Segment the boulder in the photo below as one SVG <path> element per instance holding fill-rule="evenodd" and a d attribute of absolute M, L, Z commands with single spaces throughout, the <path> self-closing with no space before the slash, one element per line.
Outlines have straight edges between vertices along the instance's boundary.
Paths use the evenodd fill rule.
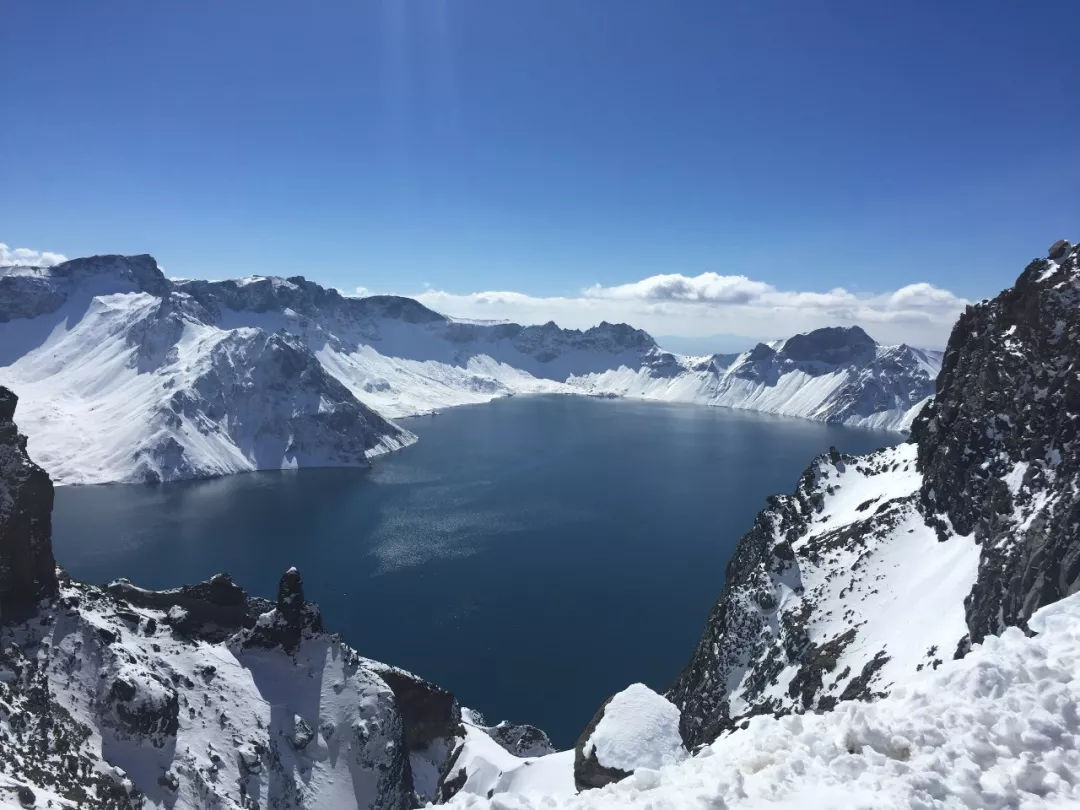
<path fill-rule="evenodd" d="M 680 712 L 672 703 L 643 684 L 635 683 L 613 696 L 600 708 L 575 745 L 574 778 L 578 790 L 600 788 L 625 778 L 640 768 L 656 769 L 681 761 L 688 756 L 680 734 Z"/>

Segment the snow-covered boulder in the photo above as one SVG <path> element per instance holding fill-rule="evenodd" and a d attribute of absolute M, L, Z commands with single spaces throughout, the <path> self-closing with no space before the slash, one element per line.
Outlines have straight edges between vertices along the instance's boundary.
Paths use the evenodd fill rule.
<path fill-rule="evenodd" d="M 679 762 L 688 755 L 680 734 L 679 710 L 672 703 L 643 684 L 635 683 L 611 697 L 599 710 L 580 737 L 574 753 L 574 780 L 578 789 L 599 788 L 626 778 L 639 769 L 655 770 Z"/>

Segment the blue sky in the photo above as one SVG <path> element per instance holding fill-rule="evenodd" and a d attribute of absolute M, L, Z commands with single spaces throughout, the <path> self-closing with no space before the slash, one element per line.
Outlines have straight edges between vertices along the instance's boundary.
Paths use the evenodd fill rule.
<path fill-rule="evenodd" d="M 416 294 L 465 315 L 582 322 L 595 317 L 626 317 L 662 333 L 782 335 L 785 326 L 864 318 L 864 303 L 920 282 L 954 294 L 922 326 L 919 318 L 876 328 L 902 338 L 940 343 L 959 301 L 995 294 L 1055 238 L 1080 235 L 1080 53 L 1080 3 L 642 2 L 635 0 L 433 0 L 429 2 L 7 3 L 0 26 L 0 84 L 8 116 L 0 132 L 0 241 L 65 254 L 150 252 L 173 275 L 220 277 L 251 273 L 302 274 L 335 287 Z M 754 312 L 735 312 L 751 298 L 707 299 L 693 317 L 662 311 L 672 285 L 639 283 L 661 274 L 695 278 L 707 272 L 766 284 L 779 294 L 847 292 L 856 306 L 788 319 L 769 298 Z M 703 280 L 687 287 L 698 303 Z M 486 290 L 522 296 L 479 297 Z"/>

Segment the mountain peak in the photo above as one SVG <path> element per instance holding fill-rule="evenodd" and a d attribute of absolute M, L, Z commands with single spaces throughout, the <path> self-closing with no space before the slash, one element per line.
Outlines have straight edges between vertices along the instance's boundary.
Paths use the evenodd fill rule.
<path fill-rule="evenodd" d="M 873 355 L 878 345 L 860 326 L 839 327 L 822 328 L 796 335 L 785 342 L 780 352 L 784 357 L 796 361 L 815 361 L 838 365 L 845 365 L 855 362 L 864 361 Z"/>

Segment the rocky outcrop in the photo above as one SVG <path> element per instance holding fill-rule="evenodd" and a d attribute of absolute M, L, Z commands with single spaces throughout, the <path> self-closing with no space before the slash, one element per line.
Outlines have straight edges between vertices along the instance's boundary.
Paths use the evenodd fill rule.
<path fill-rule="evenodd" d="M 405 742 L 410 750 L 422 749 L 434 741 L 441 739 L 449 740 L 462 735 L 461 709 L 452 693 L 404 670 L 375 664 L 375 669 L 393 692 L 405 725 Z"/>
<path fill-rule="evenodd" d="M 613 698 L 608 698 L 596 712 L 577 740 L 574 751 L 574 777 L 575 787 L 579 790 L 601 788 L 630 776 L 631 771 L 604 765 L 599 762 L 595 749 L 590 749 L 587 755 L 584 749 L 603 718 L 606 709 Z"/>
<path fill-rule="evenodd" d="M 161 591 L 153 591 L 140 588 L 123 579 L 112 582 L 105 587 L 113 596 L 132 606 L 157 610 L 165 613 L 165 622 L 181 635 L 219 643 L 242 629 L 254 627 L 259 616 L 274 608 L 274 604 L 262 598 L 249 596 L 227 573 L 219 573 L 205 582 Z"/>
<path fill-rule="evenodd" d="M 0 621 L 23 615 L 41 598 L 55 594 L 57 587 L 55 564 L 51 548 L 51 513 L 53 502 L 53 488 L 47 473 L 31 461 L 27 453 L 27 438 L 19 434 L 13 419 L 17 402 L 16 394 L 0 385 Z"/>
<path fill-rule="evenodd" d="M 935 401 L 913 425 L 912 438 L 919 446 L 919 467 L 923 474 L 921 505 L 943 535 L 951 531 L 973 536 L 982 548 L 978 579 L 967 600 L 968 642 L 977 642 L 1013 624 L 1023 625 L 1037 609 L 1080 589 L 1080 377 L 1080 249 L 1063 239 L 1050 247 L 1049 257 L 1031 262 L 1013 287 L 992 300 L 970 307 L 955 325 L 944 360 Z"/>
<path fill-rule="evenodd" d="M 546 756 L 556 751 L 545 731 L 529 724 L 516 724 L 503 721 L 493 726 L 481 729 L 486 733 L 508 752 L 518 757 L 525 758 Z"/>
<path fill-rule="evenodd" d="M 1023 625 L 1035 610 L 1080 588 L 1080 453 L 1076 443 L 1080 401 L 1076 370 L 1080 363 L 1080 257 L 1072 244 L 1058 242 L 1046 258 L 1031 263 L 1012 288 L 967 310 L 953 331 L 937 383 L 938 394 L 913 425 L 911 442 L 859 458 L 830 453 L 811 464 L 792 495 L 771 497 L 729 562 L 723 589 L 689 664 L 667 694 L 682 712 L 681 728 L 688 745 L 701 745 L 753 715 L 829 709 L 841 700 L 876 698 L 911 672 L 930 667 L 1010 625 Z"/>

